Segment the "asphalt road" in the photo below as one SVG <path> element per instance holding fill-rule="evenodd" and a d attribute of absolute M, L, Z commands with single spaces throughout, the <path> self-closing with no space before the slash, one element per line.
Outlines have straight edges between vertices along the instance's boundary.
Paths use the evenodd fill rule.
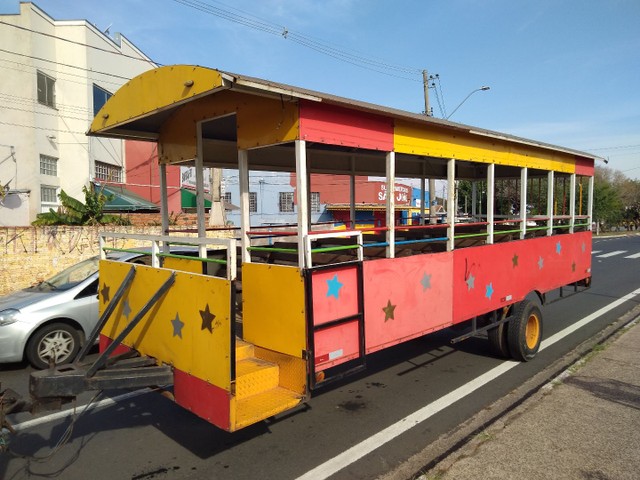
<path fill-rule="evenodd" d="M 222 432 L 155 393 L 134 396 L 105 408 L 89 410 L 78 417 L 66 442 L 54 453 L 54 448 L 72 423 L 69 417 L 54 419 L 42 418 L 42 423 L 27 428 L 28 414 L 13 416 L 12 421 L 22 427 L 10 443 L 13 453 L 0 455 L 0 477 L 7 480 L 43 476 L 76 480 L 91 477 L 95 479 L 218 479 L 297 478 L 307 474 L 311 478 L 321 478 L 334 471 L 332 478 L 357 479 L 375 478 L 394 468 L 443 434 L 495 401 L 605 327 L 640 301 L 640 296 L 613 309 L 540 352 L 534 361 L 516 365 L 468 394 L 456 394 L 456 401 L 417 423 L 407 416 L 439 401 L 505 362 L 489 356 L 484 339 L 472 339 L 452 347 L 448 341 L 460 332 L 445 331 L 369 356 L 367 372 L 316 393 L 309 404 L 290 413 L 233 434 Z M 627 258 L 640 253 L 640 235 L 593 241 L 593 285 L 590 290 L 544 307 L 544 339 L 551 336 L 640 287 L 639 258 Z M 0 383 L 26 394 L 29 367 L 24 365 L 0 365 Z M 359 453 L 345 459 L 339 468 L 329 462 L 329 467 L 315 470 L 354 446 L 362 446 L 370 438 L 380 442 L 378 448 L 355 448 Z M 396 436 L 378 433 L 392 425 L 401 425 L 412 421 L 409 429 Z M 92 396 L 83 396 L 76 410 L 80 412 Z"/>

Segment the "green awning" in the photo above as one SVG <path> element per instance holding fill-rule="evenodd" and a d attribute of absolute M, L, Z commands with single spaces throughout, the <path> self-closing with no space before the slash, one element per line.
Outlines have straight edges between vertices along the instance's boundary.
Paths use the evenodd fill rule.
<path fill-rule="evenodd" d="M 101 185 L 96 183 L 95 187 L 99 192 L 100 190 L 108 197 L 113 197 L 107 201 L 103 210 L 110 213 L 129 212 L 138 212 L 142 211 L 151 212 L 159 212 L 161 207 L 147 200 L 141 196 L 119 185 Z"/>
<path fill-rule="evenodd" d="M 196 192 L 183 188 L 181 190 L 181 206 L 183 209 L 192 208 L 194 209 L 197 208 L 196 201 Z M 206 209 L 211 207 L 211 201 L 207 198 L 208 194 L 205 194 L 204 204 Z"/>
<path fill-rule="evenodd" d="M 181 208 L 186 209 L 197 209 L 196 200 L 196 194 L 193 190 L 182 188 L 181 191 Z M 225 201 L 226 200 L 222 199 L 222 204 L 225 210 L 228 211 L 240 210 L 240 208 L 235 205 Z M 209 209 L 212 203 L 211 199 L 211 195 L 209 193 L 205 193 L 205 209 Z"/>

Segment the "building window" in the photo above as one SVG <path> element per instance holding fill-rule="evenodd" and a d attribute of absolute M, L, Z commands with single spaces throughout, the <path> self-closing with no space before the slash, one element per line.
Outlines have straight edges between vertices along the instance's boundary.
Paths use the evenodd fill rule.
<path fill-rule="evenodd" d="M 37 92 L 38 102 L 42 104 L 50 107 L 55 108 L 55 79 L 39 71 L 37 73 Z"/>
<path fill-rule="evenodd" d="M 93 111 L 95 117 L 101 108 L 102 108 L 109 98 L 111 98 L 112 94 L 106 90 L 100 87 L 93 83 L 93 104 L 94 108 Z"/>
<path fill-rule="evenodd" d="M 102 162 L 96 161 L 95 164 L 95 176 L 96 180 L 108 181 L 112 182 L 121 183 L 123 182 L 122 168 L 118 166 Z"/>
<path fill-rule="evenodd" d="M 40 155 L 40 173 L 46 175 L 57 176 L 57 163 L 58 159 L 57 158 L 45 155 Z"/>
<path fill-rule="evenodd" d="M 255 192 L 249 192 L 249 212 L 252 213 L 256 213 L 257 211 L 257 193 Z"/>
<path fill-rule="evenodd" d="M 57 187 L 41 185 L 41 202 L 42 212 L 47 212 L 52 207 L 56 207 L 58 203 L 57 192 Z"/>
<path fill-rule="evenodd" d="M 320 212 L 320 193 L 318 192 L 311 192 L 310 198 L 311 206 L 311 211 L 312 213 L 316 213 Z"/>
<path fill-rule="evenodd" d="M 290 213 L 294 212 L 294 203 L 293 192 L 279 192 L 279 211 L 282 213 Z"/>
<path fill-rule="evenodd" d="M 223 200 L 228 204 L 231 204 L 232 202 L 232 196 L 231 192 L 225 192 L 223 196 Z"/>

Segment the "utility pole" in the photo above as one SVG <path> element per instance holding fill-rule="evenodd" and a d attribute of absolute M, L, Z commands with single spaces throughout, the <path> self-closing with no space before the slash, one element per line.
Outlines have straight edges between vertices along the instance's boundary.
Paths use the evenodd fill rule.
<path fill-rule="evenodd" d="M 437 220 L 433 212 L 433 208 L 436 197 L 435 194 L 436 187 L 435 186 L 435 179 L 430 177 L 428 181 L 429 187 L 429 214 L 430 224 L 435 224 Z M 425 108 L 425 116 L 431 116 L 430 112 L 429 97 L 429 83 L 428 85 L 429 79 L 427 70 L 426 69 L 422 71 L 423 79 L 424 96 Z M 423 194 L 424 197 L 424 191 Z"/>
<path fill-rule="evenodd" d="M 425 115 L 430 116 L 429 95 L 428 91 L 429 87 L 428 82 L 428 74 L 427 70 L 423 70 L 422 72 L 423 78 L 424 98 L 425 108 Z"/>

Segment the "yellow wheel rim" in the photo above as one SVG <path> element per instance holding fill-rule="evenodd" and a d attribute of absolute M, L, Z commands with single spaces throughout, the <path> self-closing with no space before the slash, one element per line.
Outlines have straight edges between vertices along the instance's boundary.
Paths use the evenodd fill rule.
<path fill-rule="evenodd" d="M 537 315 L 531 314 L 527 321 L 525 334 L 527 347 L 531 350 L 535 348 L 539 341 L 540 331 L 540 320 Z"/>

